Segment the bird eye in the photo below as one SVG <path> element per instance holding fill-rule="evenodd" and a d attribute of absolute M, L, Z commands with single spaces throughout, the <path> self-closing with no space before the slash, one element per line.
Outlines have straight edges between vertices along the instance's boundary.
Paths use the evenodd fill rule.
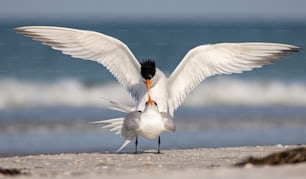
<path fill-rule="evenodd" d="M 157 103 L 154 101 L 153 101 L 156 106 L 157 106 Z"/>

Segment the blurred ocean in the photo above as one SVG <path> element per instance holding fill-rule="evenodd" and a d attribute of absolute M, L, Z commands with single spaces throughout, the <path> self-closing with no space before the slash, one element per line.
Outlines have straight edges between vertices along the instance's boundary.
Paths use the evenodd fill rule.
<path fill-rule="evenodd" d="M 123 143 L 122 139 L 98 125 L 89 124 L 87 122 L 123 116 L 124 114 L 107 109 L 107 102 L 102 98 L 107 98 L 126 104 L 133 105 L 133 100 L 108 71 L 98 63 L 72 58 L 30 39 L 15 33 L 12 28 L 25 25 L 46 25 L 61 26 L 98 31 L 115 37 L 126 43 L 140 61 L 147 58 L 153 58 L 157 63 L 158 67 L 169 75 L 175 68 L 187 52 L 192 48 L 201 44 L 225 42 L 245 42 L 249 41 L 286 43 L 306 47 L 306 24 L 288 23 L 279 24 L 241 23 L 192 23 L 123 22 L 119 23 L 99 22 L 54 22 L 50 21 L 40 22 L 8 22 L 0 22 L 0 155 L 32 154 L 45 153 L 107 151 L 114 151 Z M 202 147 L 236 146 L 249 145 L 306 144 L 306 52 L 303 50 L 298 53 L 284 58 L 271 65 L 242 74 L 224 75 L 215 76 L 202 83 L 185 101 L 175 114 L 177 133 L 167 133 L 162 135 L 162 148 L 175 149 Z M 156 141 L 140 140 L 140 149 L 156 149 Z M 134 146 L 130 144 L 124 151 L 133 151 Z"/>

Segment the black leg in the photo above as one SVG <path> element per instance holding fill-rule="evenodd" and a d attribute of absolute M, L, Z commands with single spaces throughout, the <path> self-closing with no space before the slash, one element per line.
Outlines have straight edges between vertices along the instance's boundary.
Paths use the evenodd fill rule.
<path fill-rule="evenodd" d="M 137 135 L 135 142 L 135 152 L 133 153 L 137 154 L 138 153 L 137 149 L 138 141 L 138 137 Z"/>
<path fill-rule="evenodd" d="M 160 137 L 159 135 L 158 142 L 158 149 L 157 154 L 160 154 L 160 144 L 161 142 Z"/>

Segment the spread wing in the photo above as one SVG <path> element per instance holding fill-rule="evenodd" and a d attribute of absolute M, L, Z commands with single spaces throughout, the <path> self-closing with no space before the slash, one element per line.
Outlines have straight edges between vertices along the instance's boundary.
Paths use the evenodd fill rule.
<path fill-rule="evenodd" d="M 174 110 L 178 108 L 186 97 L 200 82 L 209 77 L 218 74 L 224 74 L 239 73 L 261 67 L 265 64 L 268 64 L 284 55 L 289 55 L 300 50 L 300 48 L 292 45 L 273 43 L 219 43 L 221 44 L 204 45 L 193 48 L 188 52 L 169 78 L 169 84 L 168 89 L 169 94 L 168 105 L 170 114 L 173 114 Z"/>
<path fill-rule="evenodd" d="M 125 44 L 119 40 L 101 33 L 90 31 L 59 27 L 45 26 L 27 26 L 23 27 L 19 27 L 15 29 L 18 33 L 31 37 L 35 40 L 40 41 L 44 44 L 50 46 L 54 49 L 62 51 L 65 54 L 78 58 L 95 61 L 106 67 L 115 77 L 131 94 L 136 100 L 138 99 L 137 89 L 141 80 L 140 69 L 140 65 L 136 58 Z"/>

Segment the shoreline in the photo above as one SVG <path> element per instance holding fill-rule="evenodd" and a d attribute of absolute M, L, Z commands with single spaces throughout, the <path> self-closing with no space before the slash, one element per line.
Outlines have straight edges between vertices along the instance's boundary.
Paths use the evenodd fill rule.
<path fill-rule="evenodd" d="M 298 178 L 304 178 L 306 173 L 305 170 L 306 164 L 305 162 L 298 164 L 289 164 L 274 166 L 260 166 L 246 165 L 242 167 L 233 166 L 249 156 L 258 157 L 263 157 L 274 152 L 277 152 L 305 146 L 301 145 L 277 145 L 275 146 L 256 146 L 213 148 L 188 149 L 184 150 L 162 150 L 162 154 L 154 154 L 155 150 L 145 151 L 139 154 L 125 153 L 116 154 L 111 152 L 109 153 L 70 153 L 43 155 L 13 156 L 14 157 L 0 157 L 0 168 L 5 169 L 17 170 L 21 172 L 13 176 L 24 178 L 62 178 L 66 179 L 75 178 L 99 178 L 103 177 L 114 178 L 124 177 L 128 179 L 136 179 L 146 177 L 154 177 L 158 176 L 170 178 L 204 177 L 213 178 L 219 177 L 236 178 L 241 176 L 251 178 L 272 178 L 276 177 L 281 178 L 286 178 L 294 176 Z M 10 177 L 11 175 L 0 174 L 0 178 Z"/>

